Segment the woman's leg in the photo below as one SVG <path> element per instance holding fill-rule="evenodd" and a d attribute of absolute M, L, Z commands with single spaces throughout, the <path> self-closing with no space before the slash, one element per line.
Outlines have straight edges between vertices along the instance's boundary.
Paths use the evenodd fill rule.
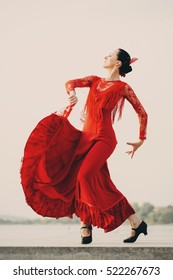
<path fill-rule="evenodd" d="M 89 230 L 90 225 L 84 224 L 81 220 L 81 233 L 82 237 L 87 237 L 91 235 L 91 233 L 90 228 Z"/>
<path fill-rule="evenodd" d="M 142 221 L 136 214 L 131 214 L 133 215 L 130 215 L 128 219 L 130 223 L 131 227 L 132 228 L 136 229 L 138 228 Z M 131 231 L 131 235 L 129 236 L 134 236 L 135 235 L 135 231 L 132 229 Z"/>
<path fill-rule="evenodd" d="M 82 164 L 78 173 L 77 180 L 77 181 L 81 186 L 81 187 L 85 185 L 88 189 L 90 187 L 88 186 L 87 186 L 89 178 L 93 178 L 101 168 L 108 158 L 112 153 L 114 149 L 114 148 L 102 141 L 97 141 L 88 153 L 85 158 Z M 89 228 L 90 225 L 86 224 L 81 221 L 81 233 L 82 237 L 85 237 L 90 236 L 91 232 Z"/>

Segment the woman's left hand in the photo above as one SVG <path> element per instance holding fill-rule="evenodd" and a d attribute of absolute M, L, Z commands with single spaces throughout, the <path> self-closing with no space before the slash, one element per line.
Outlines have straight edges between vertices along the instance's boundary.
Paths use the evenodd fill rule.
<path fill-rule="evenodd" d="M 75 105 L 78 101 L 78 97 L 77 99 L 76 92 L 75 91 L 71 91 L 68 98 L 70 103 L 70 105 Z"/>
<path fill-rule="evenodd" d="M 144 140 L 139 140 L 138 142 L 134 142 L 134 143 L 127 142 L 127 144 L 132 146 L 132 150 L 130 151 L 125 152 L 129 155 L 131 155 L 131 158 L 133 158 L 134 154 L 139 147 L 143 144 Z"/>

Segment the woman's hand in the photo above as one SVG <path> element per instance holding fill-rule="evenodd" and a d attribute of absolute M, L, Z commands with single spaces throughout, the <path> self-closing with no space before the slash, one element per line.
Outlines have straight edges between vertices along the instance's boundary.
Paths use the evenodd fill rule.
<path fill-rule="evenodd" d="M 143 144 L 144 140 L 140 140 L 137 142 L 131 143 L 127 142 L 127 144 L 132 146 L 132 150 L 130 151 L 125 152 L 129 155 L 131 155 L 131 158 L 133 158 L 134 154 L 139 147 Z"/>
<path fill-rule="evenodd" d="M 71 91 L 69 95 L 69 99 L 68 97 L 70 104 L 71 105 L 75 105 L 78 101 L 78 99 L 76 95 L 75 91 Z"/>

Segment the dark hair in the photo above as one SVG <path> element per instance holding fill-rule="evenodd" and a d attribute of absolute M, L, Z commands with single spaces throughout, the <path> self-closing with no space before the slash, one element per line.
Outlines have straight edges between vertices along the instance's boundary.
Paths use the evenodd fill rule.
<path fill-rule="evenodd" d="M 124 75 L 132 71 L 132 67 L 130 66 L 130 62 L 131 58 L 129 54 L 124 50 L 120 48 L 117 50 L 119 50 L 118 55 L 118 61 L 119 59 L 122 63 L 122 65 L 119 69 L 119 74 L 124 77 L 126 76 Z"/>

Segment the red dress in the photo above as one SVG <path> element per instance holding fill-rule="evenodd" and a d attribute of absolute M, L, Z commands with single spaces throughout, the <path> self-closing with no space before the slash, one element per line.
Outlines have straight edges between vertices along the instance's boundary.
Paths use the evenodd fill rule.
<path fill-rule="evenodd" d="M 114 150 L 117 143 L 116 137 L 112 125 L 116 112 L 119 111 L 120 118 L 125 98 L 131 103 L 137 113 L 139 118 L 140 128 L 139 139 L 146 139 L 147 114 L 130 86 L 121 81 L 106 81 L 105 79 L 95 76 L 89 76 L 82 79 L 71 80 L 66 83 L 66 88 L 68 93 L 78 87 L 88 87 L 90 88 L 85 107 L 86 113 L 86 117 L 82 131 L 73 127 L 67 119 L 54 113 L 40 121 L 29 137 L 25 147 L 24 155 L 21 170 L 21 181 L 27 202 L 39 215 L 58 218 L 66 216 L 71 217 L 74 213 L 86 224 L 90 224 L 102 228 L 107 232 L 116 228 L 126 220 L 129 216 L 135 212 L 122 193 L 119 191 L 111 180 L 107 164 L 107 160 Z"/>

